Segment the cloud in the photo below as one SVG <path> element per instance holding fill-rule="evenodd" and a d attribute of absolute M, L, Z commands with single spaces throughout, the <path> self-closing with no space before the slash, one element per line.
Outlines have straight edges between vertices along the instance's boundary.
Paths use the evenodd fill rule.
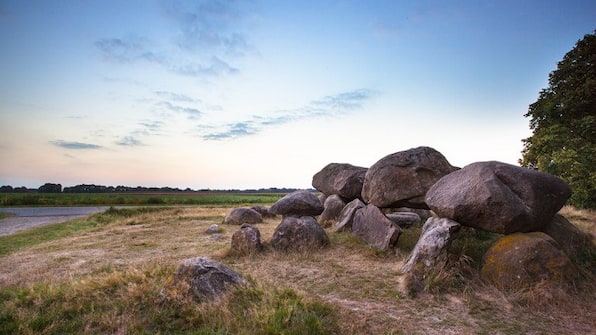
<path fill-rule="evenodd" d="M 218 126 L 216 125 L 202 125 L 196 128 L 202 134 L 201 138 L 205 140 L 217 140 L 232 139 L 256 134 L 267 128 L 301 120 L 323 117 L 338 117 L 351 111 L 363 108 L 365 102 L 369 100 L 375 96 L 376 92 L 366 89 L 353 90 L 335 95 L 325 96 L 320 99 L 314 100 L 302 107 L 288 110 L 280 110 L 268 115 L 254 115 L 248 120 L 234 122 Z"/>
<path fill-rule="evenodd" d="M 250 48 L 246 37 L 241 31 L 241 26 L 246 16 L 245 9 L 241 7 L 242 2 L 215 0 L 201 0 L 203 1 L 186 2 L 170 1 L 164 3 L 165 14 L 178 26 L 180 32 L 176 39 L 179 47 L 190 51 L 209 50 L 215 54 L 220 54 L 237 56 L 242 55 Z"/>
<path fill-rule="evenodd" d="M 79 150 L 80 149 L 98 149 L 102 148 L 102 146 L 94 144 L 85 143 L 73 141 L 55 140 L 54 141 L 50 141 L 51 144 L 62 148 L 69 149 Z"/>
<path fill-rule="evenodd" d="M 154 93 L 158 96 L 162 98 L 174 101 L 181 102 L 201 102 L 201 100 L 200 99 L 196 99 L 183 94 L 181 94 L 165 91 L 155 91 Z"/>
<path fill-rule="evenodd" d="M 132 136 L 126 136 L 115 142 L 118 144 L 116 145 L 133 147 L 138 146 L 144 146 L 144 145 L 141 141 L 136 138 Z"/>
<path fill-rule="evenodd" d="M 146 44 L 143 39 L 136 37 L 130 37 L 128 38 L 112 38 L 100 39 L 94 43 L 95 46 L 107 60 L 114 61 L 121 63 L 130 63 L 141 60 L 159 64 L 164 64 L 165 62 L 164 58 L 149 50 L 145 44 Z"/>
<path fill-rule="evenodd" d="M 191 63 L 185 64 L 181 66 L 175 66 L 170 69 L 174 72 L 186 76 L 196 77 L 203 76 L 213 76 L 225 74 L 235 74 L 239 72 L 239 69 L 233 67 L 228 63 L 224 61 L 217 57 L 212 57 L 210 61 L 205 64 Z"/>
<path fill-rule="evenodd" d="M 172 112 L 178 113 L 182 113 L 186 114 L 191 118 L 196 118 L 201 117 L 203 113 L 199 110 L 195 108 L 184 107 L 182 106 L 176 105 L 168 101 L 162 101 L 156 104 L 156 105 L 161 108 L 165 109 Z"/>

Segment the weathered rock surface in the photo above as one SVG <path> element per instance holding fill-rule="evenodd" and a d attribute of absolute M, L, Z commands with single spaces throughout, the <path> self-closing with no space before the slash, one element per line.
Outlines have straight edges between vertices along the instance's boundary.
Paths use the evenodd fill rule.
<path fill-rule="evenodd" d="M 233 208 L 230 212 L 225 218 L 224 223 L 229 224 L 233 224 L 240 225 L 244 223 L 252 224 L 259 223 L 263 222 L 262 216 L 258 212 L 253 209 L 249 208 Z"/>
<path fill-rule="evenodd" d="M 571 194 L 571 188 L 560 179 L 548 174 L 529 169 L 494 161 L 473 163 L 442 178 L 430 188 L 426 196 L 426 202 L 437 215 L 455 220 L 463 225 L 498 233 L 507 234 L 515 232 L 526 232 L 539 230 L 544 227 L 564 204 Z"/>
<path fill-rule="evenodd" d="M 280 224 L 275 230 L 271 239 L 271 244 L 274 249 L 283 251 L 288 250 L 305 250 L 318 249 L 329 244 L 329 239 L 324 229 L 319 225 L 314 217 L 308 216 L 299 217 L 285 216 Z"/>
<path fill-rule="evenodd" d="M 263 250 L 263 247 L 261 241 L 260 232 L 257 228 L 252 226 L 248 224 L 243 224 L 239 230 L 235 232 L 232 236 L 231 243 L 231 249 L 237 253 L 242 254 L 249 254 L 259 252 Z"/>
<path fill-rule="evenodd" d="M 216 224 L 212 224 L 214 225 L 209 226 L 207 230 L 206 229 L 206 234 L 214 234 L 219 233 L 221 232 L 221 228 Z"/>
<path fill-rule="evenodd" d="M 254 206 L 250 208 L 261 214 L 262 218 L 271 218 L 275 217 L 275 214 L 271 213 L 270 214 L 269 207 L 263 206 Z"/>
<path fill-rule="evenodd" d="M 481 279 L 503 290 L 517 290 L 527 288 L 539 283 L 555 284 L 563 284 L 577 277 L 577 271 L 565 253 L 559 249 L 557 242 L 543 232 L 531 232 L 529 233 L 517 233 L 505 236 L 498 240 L 487 252 L 484 256 L 481 272 Z"/>
<path fill-rule="evenodd" d="M 346 204 L 340 196 L 336 195 L 329 195 L 326 199 L 324 203 L 324 210 L 321 214 L 319 218 L 319 222 L 324 226 L 329 226 L 336 223 L 343 209 Z"/>
<path fill-rule="evenodd" d="M 225 293 L 232 287 L 244 283 L 243 277 L 221 263 L 205 257 L 199 257 L 184 260 L 178 267 L 174 273 L 169 277 L 160 293 L 163 298 L 181 298 L 190 295 L 198 302 L 205 302 Z"/>
<path fill-rule="evenodd" d="M 312 185 L 314 188 L 327 195 L 336 194 L 348 200 L 352 200 L 360 197 L 365 174 L 366 174 L 367 168 L 355 166 L 343 163 L 330 163 L 313 176 Z"/>
<path fill-rule="evenodd" d="M 440 256 L 445 254 L 445 251 L 449 246 L 454 237 L 454 234 L 459 230 L 461 226 L 458 222 L 445 218 L 436 218 L 432 217 L 427 220 L 423 226 L 419 240 L 406 261 L 400 270 L 404 273 L 417 269 L 426 272 L 436 267 L 441 258 Z"/>
<path fill-rule="evenodd" d="M 352 225 L 352 233 L 356 236 L 360 237 L 370 245 L 379 250 L 387 250 L 396 244 L 401 232 L 400 228 L 393 222 L 386 217 L 378 207 L 369 204 L 355 212 Z"/>
<path fill-rule="evenodd" d="M 355 199 L 344 206 L 338 218 L 338 220 L 335 226 L 335 231 L 342 231 L 346 229 L 352 229 L 353 219 L 356 211 L 367 206 L 359 199 Z"/>
<path fill-rule="evenodd" d="M 596 246 L 595 246 L 591 236 L 583 232 L 570 222 L 563 216 L 556 213 L 552 220 L 541 230 L 555 240 L 563 251 L 570 257 L 582 257 L 582 255 L 588 255 L 596 253 Z"/>
<path fill-rule="evenodd" d="M 279 200 L 270 207 L 269 211 L 274 214 L 297 216 L 316 216 L 321 214 L 324 209 L 323 205 L 317 196 L 306 190 L 300 190 L 288 194 Z"/>
<path fill-rule="evenodd" d="M 401 228 L 408 228 L 415 224 L 420 223 L 421 219 L 419 215 L 413 212 L 394 212 L 386 214 L 386 217 L 396 224 Z"/>
<path fill-rule="evenodd" d="M 368 169 L 363 183 L 362 196 L 364 202 L 383 208 L 388 207 L 400 207 L 427 208 L 424 197 L 429 188 L 442 177 L 458 169 L 451 166 L 444 156 L 436 150 L 429 147 L 418 147 L 411 149 L 391 154 L 381 159 Z"/>

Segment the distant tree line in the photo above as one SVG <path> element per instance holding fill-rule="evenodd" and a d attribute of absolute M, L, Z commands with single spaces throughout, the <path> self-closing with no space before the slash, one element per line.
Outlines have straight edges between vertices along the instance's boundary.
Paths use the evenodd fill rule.
<path fill-rule="evenodd" d="M 82 184 L 70 187 L 64 187 L 60 184 L 50 183 L 46 183 L 36 189 L 29 189 L 23 186 L 14 188 L 9 185 L 0 186 L 0 193 L 166 193 L 199 192 L 217 192 L 240 193 L 289 193 L 298 189 L 292 188 L 281 188 L 273 187 L 269 188 L 251 189 L 242 190 L 238 189 L 228 189 L 224 190 L 210 189 L 205 189 L 195 190 L 188 188 L 184 189 L 168 187 L 148 187 L 138 186 L 134 187 L 126 186 L 109 186 L 90 184 Z"/>

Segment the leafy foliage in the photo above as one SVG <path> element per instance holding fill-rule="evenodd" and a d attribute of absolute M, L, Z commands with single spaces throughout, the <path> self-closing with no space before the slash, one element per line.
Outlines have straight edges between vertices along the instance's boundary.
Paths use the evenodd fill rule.
<path fill-rule="evenodd" d="M 557 69 L 549 74 L 549 86 L 540 92 L 538 100 L 530 105 L 525 117 L 530 117 L 530 127 L 533 131 L 533 136 L 523 140 L 524 146 L 520 165 L 533 168 L 558 176 L 570 185 L 574 192 L 569 203 L 582 208 L 596 208 L 596 60 L 596 30 L 578 41 L 573 49 L 566 54 L 558 64 Z"/>

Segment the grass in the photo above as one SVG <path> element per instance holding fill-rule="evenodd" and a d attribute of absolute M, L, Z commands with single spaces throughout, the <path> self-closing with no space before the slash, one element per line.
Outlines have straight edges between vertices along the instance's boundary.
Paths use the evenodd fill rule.
<path fill-rule="evenodd" d="M 145 194 L 123 193 L 42 193 L 33 194 L 5 193 L 0 194 L 0 206 L 55 206 L 106 205 L 189 205 L 238 206 L 268 203 L 273 203 L 284 195 L 280 193 L 241 193 L 194 192 L 190 193 L 157 193 Z"/>
<path fill-rule="evenodd" d="M 426 291 L 413 298 L 400 290 L 402 279 L 399 269 L 415 243 L 420 226 L 402 233 L 396 250 L 379 253 L 348 232 L 334 233 L 329 229 L 330 246 L 315 252 L 278 253 L 272 250 L 268 242 L 281 217 L 269 219 L 258 225 L 265 247 L 264 253 L 241 256 L 230 252 L 231 235 L 240 227 L 221 225 L 230 207 L 162 207 L 114 209 L 67 223 L 40 227 L 3 237 L 0 246 L 12 246 L 0 254 L 0 334 L 61 334 L 65 333 L 160 334 L 523 334 L 591 334 L 596 326 L 591 316 L 596 312 L 594 286 L 588 282 L 570 291 L 552 292 L 538 289 L 506 295 L 481 283 L 475 274 L 482 251 L 498 236 L 463 230 L 450 249 L 450 266 L 432 274 Z M 208 256 L 222 262 L 248 279 L 249 285 L 237 288 L 215 302 L 199 304 L 185 297 L 173 300 L 163 300 L 159 293 L 166 279 L 184 258 Z M 572 222 L 583 224 L 588 231 L 594 224 L 594 213 L 577 211 Z M 204 232 L 211 224 L 220 224 L 224 238 L 214 241 Z"/>
<path fill-rule="evenodd" d="M 13 214 L 9 213 L 0 212 L 0 220 L 10 217 L 14 216 Z"/>

